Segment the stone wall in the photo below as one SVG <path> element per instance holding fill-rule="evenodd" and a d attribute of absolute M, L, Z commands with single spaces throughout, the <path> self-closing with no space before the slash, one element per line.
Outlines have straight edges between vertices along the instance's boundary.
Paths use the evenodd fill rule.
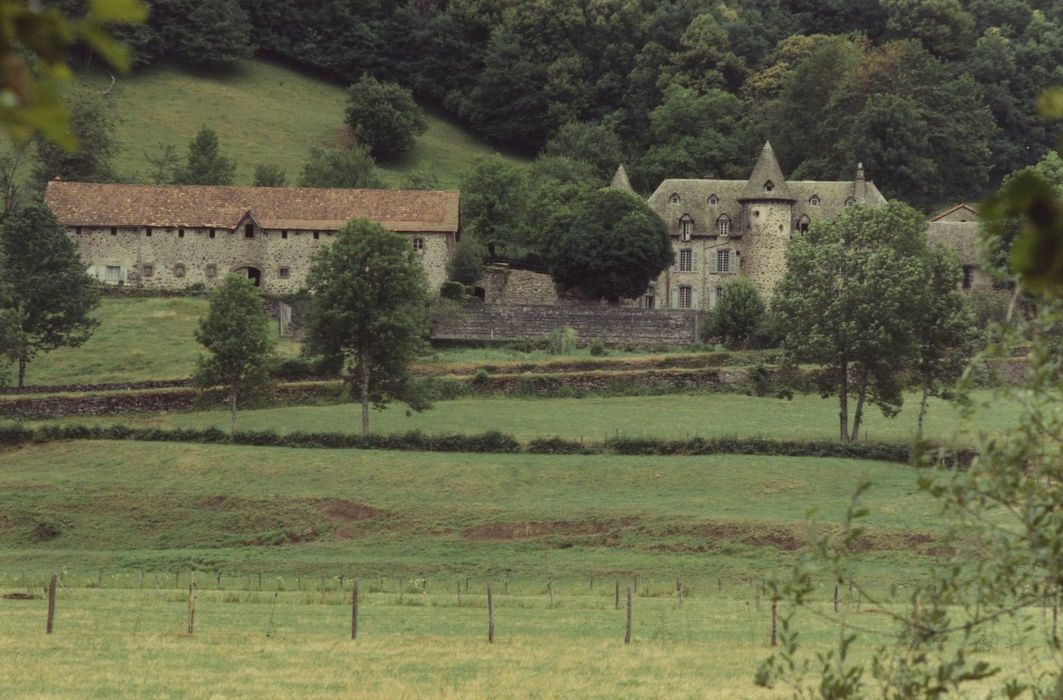
<path fill-rule="evenodd" d="M 485 269 L 483 278 L 479 284 L 485 291 L 484 302 L 492 304 L 547 305 L 557 304 L 559 300 L 552 278 L 548 274 L 519 269 L 515 269 L 502 265 L 488 265 Z"/>
<path fill-rule="evenodd" d="M 503 305 L 471 303 L 432 319 L 432 338 L 442 340 L 499 341 L 540 341 L 559 328 L 570 326 L 577 332 L 579 344 L 585 345 L 598 341 L 611 345 L 631 345 L 651 347 L 666 347 L 697 343 L 700 314 L 692 311 L 670 311 L 620 307 L 596 306 Z"/>
<path fill-rule="evenodd" d="M 178 290 L 197 285 L 212 289 L 228 272 L 245 272 L 251 268 L 259 271 L 261 288 L 269 294 L 290 294 L 304 287 L 314 254 L 333 239 L 335 233 L 292 230 L 283 231 L 255 228 L 251 237 L 246 237 L 243 229 L 149 227 L 73 227 L 69 232 L 90 275 L 107 284 L 119 284 L 142 288 Z M 422 260 L 429 289 L 436 293 L 446 277 L 446 266 L 453 248 L 453 235 L 444 233 L 412 233 L 403 235 L 422 244 L 416 255 Z"/>

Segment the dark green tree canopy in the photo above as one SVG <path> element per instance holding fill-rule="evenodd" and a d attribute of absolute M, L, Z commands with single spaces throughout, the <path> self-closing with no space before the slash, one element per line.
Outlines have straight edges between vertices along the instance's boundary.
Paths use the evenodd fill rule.
<path fill-rule="evenodd" d="M 590 164 L 594 169 L 595 174 L 604 182 L 624 160 L 623 146 L 614 128 L 608 124 L 571 122 L 564 125 L 554 133 L 546 143 L 541 155 L 562 157 Z"/>
<path fill-rule="evenodd" d="M 606 189 L 593 192 L 584 200 L 569 229 L 562 232 L 555 251 L 549 260 L 549 268 L 554 281 L 563 292 L 589 300 L 605 299 L 615 304 L 622 298 L 634 298 L 644 293 L 651 281 L 673 262 L 672 246 L 663 222 L 641 199 L 629 193 Z"/>
<path fill-rule="evenodd" d="M 722 286 L 709 321 L 708 335 L 721 339 L 729 348 L 741 348 L 746 346 L 764 321 L 767 313 L 767 308 L 754 284 L 746 278 L 737 277 Z"/>
<path fill-rule="evenodd" d="M 85 88 L 74 88 L 66 97 L 66 104 L 70 118 L 70 131 L 79 145 L 73 150 L 59 145 L 53 140 L 39 136 L 35 138 L 36 158 L 32 178 L 38 191 L 42 191 L 48 181 L 57 177 L 67 180 L 90 182 L 108 182 L 114 179 L 112 160 L 118 149 L 115 139 L 116 120 L 102 96 Z"/>
<path fill-rule="evenodd" d="M 19 385 L 23 386 L 26 366 L 37 353 L 49 351 L 61 346 L 77 347 L 86 341 L 97 324 L 90 314 L 98 303 L 98 294 L 66 230 L 44 204 L 35 204 L 11 213 L 6 220 L 1 233 L 3 260 L 10 292 L 9 301 L 13 314 L 16 345 L 14 350 L 19 362 Z"/>
<path fill-rule="evenodd" d="M 149 22 L 152 36 L 148 37 L 141 29 L 138 34 L 138 54 L 143 53 L 142 64 L 150 55 L 152 59 L 166 57 L 194 67 L 228 67 L 253 54 L 255 46 L 252 37 L 252 27 L 247 14 L 237 0 L 150 0 L 151 12 Z"/>
<path fill-rule="evenodd" d="M 235 172 L 235 162 L 221 154 L 217 133 L 203 125 L 189 145 L 186 163 L 177 168 L 174 177 L 175 184 L 203 185 L 232 185 Z"/>
<path fill-rule="evenodd" d="M 478 240 L 493 254 L 501 254 L 506 247 L 515 252 L 519 242 L 518 231 L 525 211 L 527 192 L 527 175 L 524 169 L 497 156 L 491 156 L 477 160 L 472 169 L 463 176 L 461 183 L 461 215 L 465 234 Z"/>
<path fill-rule="evenodd" d="M 253 185 L 260 187 L 284 187 L 287 183 L 287 175 L 282 167 L 274 164 L 262 164 L 255 167 Z"/>
<path fill-rule="evenodd" d="M 384 161 L 392 160 L 405 154 L 412 146 L 416 137 L 425 132 L 427 125 L 423 110 L 418 106 L 409 90 L 393 83 L 383 83 L 368 75 L 364 75 L 349 87 L 346 115 L 346 121 L 356 141 L 367 149 L 374 158 Z"/>
<path fill-rule="evenodd" d="M 300 174 L 298 184 L 302 187 L 333 188 L 375 188 L 383 186 L 377 174 L 375 163 L 370 155 L 363 148 L 339 149 L 329 149 L 315 148 L 310 151 L 309 157 Z"/>

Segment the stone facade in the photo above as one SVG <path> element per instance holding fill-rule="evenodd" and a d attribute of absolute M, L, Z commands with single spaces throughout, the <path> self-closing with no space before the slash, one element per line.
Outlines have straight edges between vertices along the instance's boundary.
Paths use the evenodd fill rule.
<path fill-rule="evenodd" d="M 981 267 L 978 250 L 979 228 L 979 215 L 975 208 L 966 204 L 959 204 L 931 218 L 928 224 L 928 241 L 932 244 L 942 245 L 952 250 L 960 259 L 964 275 L 960 286 L 965 290 L 990 290 L 994 288 L 993 278 Z"/>
<path fill-rule="evenodd" d="M 329 244 L 338 229 L 352 218 L 367 218 L 408 237 L 416 256 L 422 261 L 429 289 L 438 290 L 446 276 L 446 268 L 458 234 L 458 194 L 453 192 L 423 192 L 167 186 L 103 185 L 54 181 L 49 184 L 46 200 L 75 242 L 90 274 L 105 284 L 172 290 L 201 286 L 211 289 L 228 273 L 245 274 L 270 294 L 288 294 L 302 289 L 316 252 Z"/>
<path fill-rule="evenodd" d="M 647 201 L 666 224 L 676 257 L 675 264 L 659 276 L 639 302 L 642 307 L 678 309 L 712 309 L 723 285 L 737 274 L 748 277 L 767 300 L 785 272 L 785 249 L 790 238 L 816 221 L 829 220 L 849 206 L 881 207 L 886 201 L 872 182 L 866 180 L 862 166 L 857 166 L 854 181 L 787 181 L 783 175 L 771 145 L 766 143 L 748 180 L 686 179 L 665 179 Z M 624 189 L 623 178 L 617 178 L 612 186 Z"/>

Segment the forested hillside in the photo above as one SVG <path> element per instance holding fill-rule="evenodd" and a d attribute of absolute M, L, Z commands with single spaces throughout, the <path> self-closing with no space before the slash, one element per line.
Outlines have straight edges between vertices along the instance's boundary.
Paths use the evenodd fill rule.
<path fill-rule="evenodd" d="M 1054 128 L 1035 116 L 1035 98 L 1046 86 L 1063 83 L 1063 4 L 1055 0 L 633 0 L 555 0 L 347 1 L 151 0 L 153 19 L 131 35 L 142 65 L 165 59 L 200 66 L 223 66 L 257 50 L 351 83 L 365 73 L 409 87 L 420 100 L 444 109 L 496 143 L 535 153 L 565 124 L 598 122 L 617 135 L 637 188 L 649 189 L 663 176 L 743 175 L 763 138 L 771 137 L 789 174 L 808 179 L 850 176 L 853 164 L 861 159 L 883 192 L 923 206 L 977 195 L 1005 174 L 1037 160 L 1052 142 Z"/>

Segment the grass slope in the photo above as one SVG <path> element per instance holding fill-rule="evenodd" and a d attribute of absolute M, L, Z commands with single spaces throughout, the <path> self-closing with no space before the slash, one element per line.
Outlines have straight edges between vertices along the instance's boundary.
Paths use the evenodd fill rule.
<path fill-rule="evenodd" d="M 156 68 L 120 78 L 107 96 L 120 120 L 116 137 L 120 149 L 115 162 L 118 174 L 125 180 L 146 181 L 150 168 L 144 153 L 156 155 L 162 144 L 174 144 L 183 159 L 189 142 L 204 124 L 217 131 L 224 154 L 237 162 L 236 184 L 251 184 L 255 165 L 276 164 L 286 169 L 289 184 L 294 184 L 312 146 L 335 145 L 343 140 L 346 95 L 343 87 L 267 61 L 243 61 L 233 71 L 217 74 L 196 74 L 173 68 Z M 400 186 L 412 172 L 432 173 L 443 187 L 456 187 L 462 174 L 476 157 L 496 152 L 468 132 L 436 114 L 427 114 L 428 128 L 404 160 L 380 171 L 389 186 Z M 104 90 L 111 82 L 108 75 L 90 75 L 80 79 Z"/>
<path fill-rule="evenodd" d="M 869 478 L 875 483 L 866 500 L 873 513 L 868 575 L 890 579 L 940 528 L 930 499 L 914 496 L 916 472 L 903 466 L 865 461 L 734 456 L 642 458 L 591 456 L 494 455 L 319 450 L 90 441 L 29 446 L 4 452 L 0 483 L 0 568 L 7 572 L 58 567 L 72 571 L 114 567 L 167 571 L 189 566 L 205 569 L 336 574 L 350 565 L 374 574 L 509 573 L 518 577 L 546 576 L 574 578 L 620 571 L 698 577 L 749 575 L 778 567 L 805 541 L 805 514 L 815 509 L 827 523 L 839 520 L 858 482 Z"/>

